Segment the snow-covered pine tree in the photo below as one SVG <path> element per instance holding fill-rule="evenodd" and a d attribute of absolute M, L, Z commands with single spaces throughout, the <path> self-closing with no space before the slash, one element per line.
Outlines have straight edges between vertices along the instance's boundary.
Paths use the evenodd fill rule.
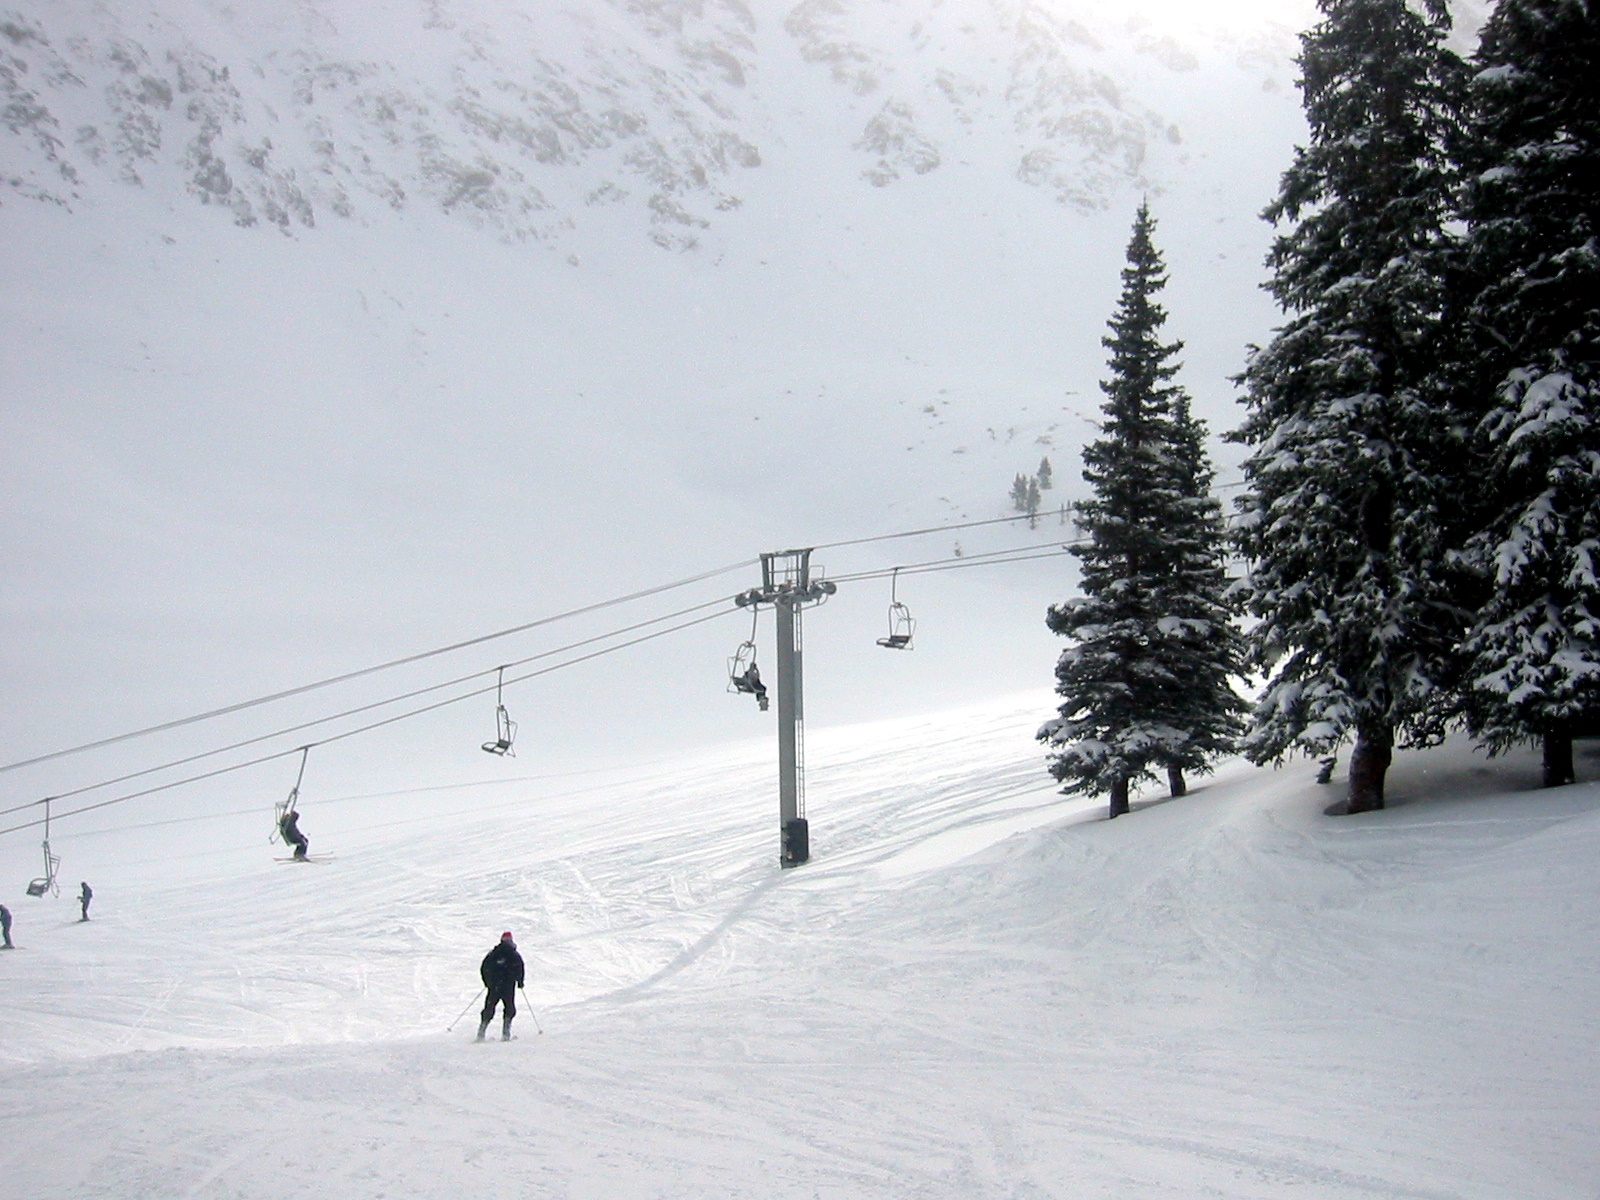
<path fill-rule="evenodd" d="M 1467 175 L 1462 207 L 1467 223 L 1467 375 L 1478 394 L 1480 451 L 1488 465 L 1486 527 L 1469 543 L 1469 559 L 1492 584 L 1467 641 L 1468 725 L 1494 751 L 1534 737 L 1543 741 L 1546 786 L 1573 781 L 1572 723 L 1600 718 L 1600 310 L 1600 8 L 1590 0 L 1501 0 L 1482 32 L 1462 156 Z"/>
<path fill-rule="evenodd" d="M 1173 441 L 1170 464 L 1175 476 L 1177 501 L 1165 514 L 1167 541 L 1178 551 L 1164 604 L 1162 655 L 1180 684 L 1173 694 L 1172 722 L 1188 736 L 1181 750 L 1166 761 L 1170 791 L 1174 796 L 1186 793 L 1184 772 L 1208 774 L 1215 759 L 1235 752 L 1244 727 L 1242 716 L 1248 707 L 1232 684 L 1244 672 L 1244 640 L 1237 626 L 1226 564 L 1228 537 L 1220 503 L 1210 494 L 1215 474 L 1205 447 L 1207 425 L 1192 415 L 1188 394 L 1178 390 L 1173 397 Z"/>
<path fill-rule="evenodd" d="M 1041 491 L 1047 491 L 1053 489 L 1053 469 L 1049 457 L 1045 455 L 1041 461 L 1035 477 Z"/>
<path fill-rule="evenodd" d="M 1162 260 L 1153 242 L 1154 221 L 1146 203 L 1137 212 L 1123 276 L 1122 295 L 1103 343 L 1111 352 L 1100 438 L 1084 449 L 1085 475 L 1094 497 L 1077 505 L 1077 521 L 1089 540 L 1072 551 L 1082 561 L 1084 595 L 1048 610 L 1048 627 L 1074 640 L 1056 665 L 1059 716 L 1045 723 L 1037 735 L 1052 746 L 1050 771 L 1069 791 L 1108 796 L 1112 818 L 1128 811 L 1130 786 L 1165 766 L 1174 795 L 1184 791 L 1183 771 L 1205 771 L 1215 756 L 1230 751 L 1243 707 L 1228 680 L 1239 668 L 1240 641 L 1224 602 L 1224 532 L 1219 508 L 1208 494 L 1212 473 L 1203 448 L 1204 427 L 1190 416 L 1187 396 L 1174 382 L 1181 343 L 1159 341 L 1166 314 L 1155 298 L 1167 281 Z"/>
<path fill-rule="evenodd" d="M 1015 476 L 1010 492 L 1010 497 L 1014 511 L 1021 513 L 1028 513 L 1030 483 L 1033 482 L 1029 476 L 1020 473 Z"/>
<path fill-rule="evenodd" d="M 1244 596 L 1260 622 L 1248 636 L 1252 663 L 1270 676 L 1242 748 L 1256 761 L 1277 760 L 1293 750 L 1326 757 L 1353 731 L 1348 807 L 1353 812 L 1382 807 L 1385 775 L 1396 743 L 1424 744 L 1441 736 L 1454 694 L 1449 672 L 1463 617 L 1447 556 L 1462 493 L 1465 427 L 1444 402 L 1435 362 L 1446 295 L 1443 260 L 1453 176 L 1447 150 L 1457 127 L 1466 67 L 1443 45 L 1450 21 L 1443 0 L 1319 0 L 1324 19 L 1302 36 L 1300 88 L 1310 129 L 1265 217 L 1291 227 L 1273 242 L 1270 289 L 1291 318 L 1265 349 L 1253 349 L 1243 376 L 1249 415 L 1235 439 L 1255 447 L 1244 468 L 1250 491 L 1241 501 L 1240 547 L 1253 563 Z"/>

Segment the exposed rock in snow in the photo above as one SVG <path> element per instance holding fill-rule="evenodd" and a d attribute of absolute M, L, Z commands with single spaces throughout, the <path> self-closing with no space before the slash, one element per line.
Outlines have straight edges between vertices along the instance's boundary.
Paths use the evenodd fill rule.
<path fill-rule="evenodd" d="M 557 239 L 596 203 L 628 205 L 658 244 L 683 250 L 722 213 L 739 207 L 739 178 L 785 148 L 834 137 L 835 116 L 881 94 L 852 143 L 869 161 L 859 175 L 874 187 L 936 170 L 962 128 L 998 151 L 995 166 L 1081 210 L 1101 209 L 1121 188 L 1149 189 L 1165 171 L 1161 150 L 1181 142 L 1180 126 L 1143 98 L 1152 74 L 1263 70 L 1283 79 L 1294 47 L 1286 31 L 1175 33 L 1105 18 L 1093 8 L 1006 2 L 959 13 L 927 0 L 904 7 L 873 0 L 805 0 L 788 7 L 680 0 L 532 7 L 509 3 L 487 13 L 460 0 L 434 0 L 420 12 L 394 2 L 351 9 L 316 0 L 285 16 L 268 7 L 215 7 L 198 0 L 171 0 L 159 5 L 30 4 L 0 22 L 4 181 L 11 194 L 74 206 L 112 185 L 143 187 L 226 210 L 238 224 L 291 231 L 331 219 L 380 220 L 386 211 L 426 204 L 512 239 Z"/>

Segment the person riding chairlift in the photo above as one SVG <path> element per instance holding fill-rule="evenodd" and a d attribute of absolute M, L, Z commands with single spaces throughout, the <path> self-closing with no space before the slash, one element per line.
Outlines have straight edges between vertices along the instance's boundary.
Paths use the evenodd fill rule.
<path fill-rule="evenodd" d="M 307 857 L 309 840 L 298 828 L 298 811 L 291 809 L 281 819 L 279 825 L 280 834 L 285 844 L 294 846 L 293 859 L 304 861 Z"/>
<path fill-rule="evenodd" d="M 742 675 L 735 677 L 734 682 L 739 691 L 754 694 L 757 698 L 760 711 L 767 711 L 769 707 L 767 689 L 761 679 L 758 666 L 752 661 L 749 667 Z"/>

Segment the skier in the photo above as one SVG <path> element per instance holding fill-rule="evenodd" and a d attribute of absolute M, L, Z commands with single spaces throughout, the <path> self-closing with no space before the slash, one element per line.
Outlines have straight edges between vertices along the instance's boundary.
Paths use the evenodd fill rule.
<path fill-rule="evenodd" d="M 754 694 L 758 701 L 760 711 L 767 711 L 769 707 L 767 689 L 760 677 L 759 670 L 756 664 L 752 662 L 745 673 L 735 680 L 735 685 L 739 691 Z"/>
<path fill-rule="evenodd" d="M 81 908 L 81 914 L 80 923 L 89 921 L 88 909 L 93 896 L 92 890 L 86 881 L 80 883 L 81 890 L 78 897 Z"/>
<path fill-rule="evenodd" d="M 516 1014 L 515 992 L 524 985 L 525 968 L 510 931 L 502 933 L 500 941 L 484 958 L 480 968 L 480 975 L 486 989 L 486 997 L 476 1041 L 483 1042 L 498 1002 L 502 1007 L 502 1041 L 511 1041 L 511 1023 Z"/>
<path fill-rule="evenodd" d="M 293 859 L 305 862 L 308 852 L 309 840 L 298 828 L 298 812 L 292 809 L 284 814 L 279 823 L 279 832 L 285 844 L 294 846 Z"/>
<path fill-rule="evenodd" d="M 4 949 L 14 949 L 11 937 L 12 916 L 9 909 L 0 903 L 0 931 L 3 931 Z"/>

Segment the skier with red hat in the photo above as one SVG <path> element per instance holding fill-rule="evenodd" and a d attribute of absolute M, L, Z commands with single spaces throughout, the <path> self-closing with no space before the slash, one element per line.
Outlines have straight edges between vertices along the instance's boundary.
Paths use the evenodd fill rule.
<path fill-rule="evenodd" d="M 502 1007 L 502 1041 L 511 1041 L 511 1023 L 516 1014 L 515 992 L 524 985 L 525 968 L 510 931 L 502 933 L 500 941 L 484 958 L 480 968 L 480 975 L 486 989 L 486 999 L 476 1040 L 483 1043 L 486 1031 L 498 1004 Z"/>

